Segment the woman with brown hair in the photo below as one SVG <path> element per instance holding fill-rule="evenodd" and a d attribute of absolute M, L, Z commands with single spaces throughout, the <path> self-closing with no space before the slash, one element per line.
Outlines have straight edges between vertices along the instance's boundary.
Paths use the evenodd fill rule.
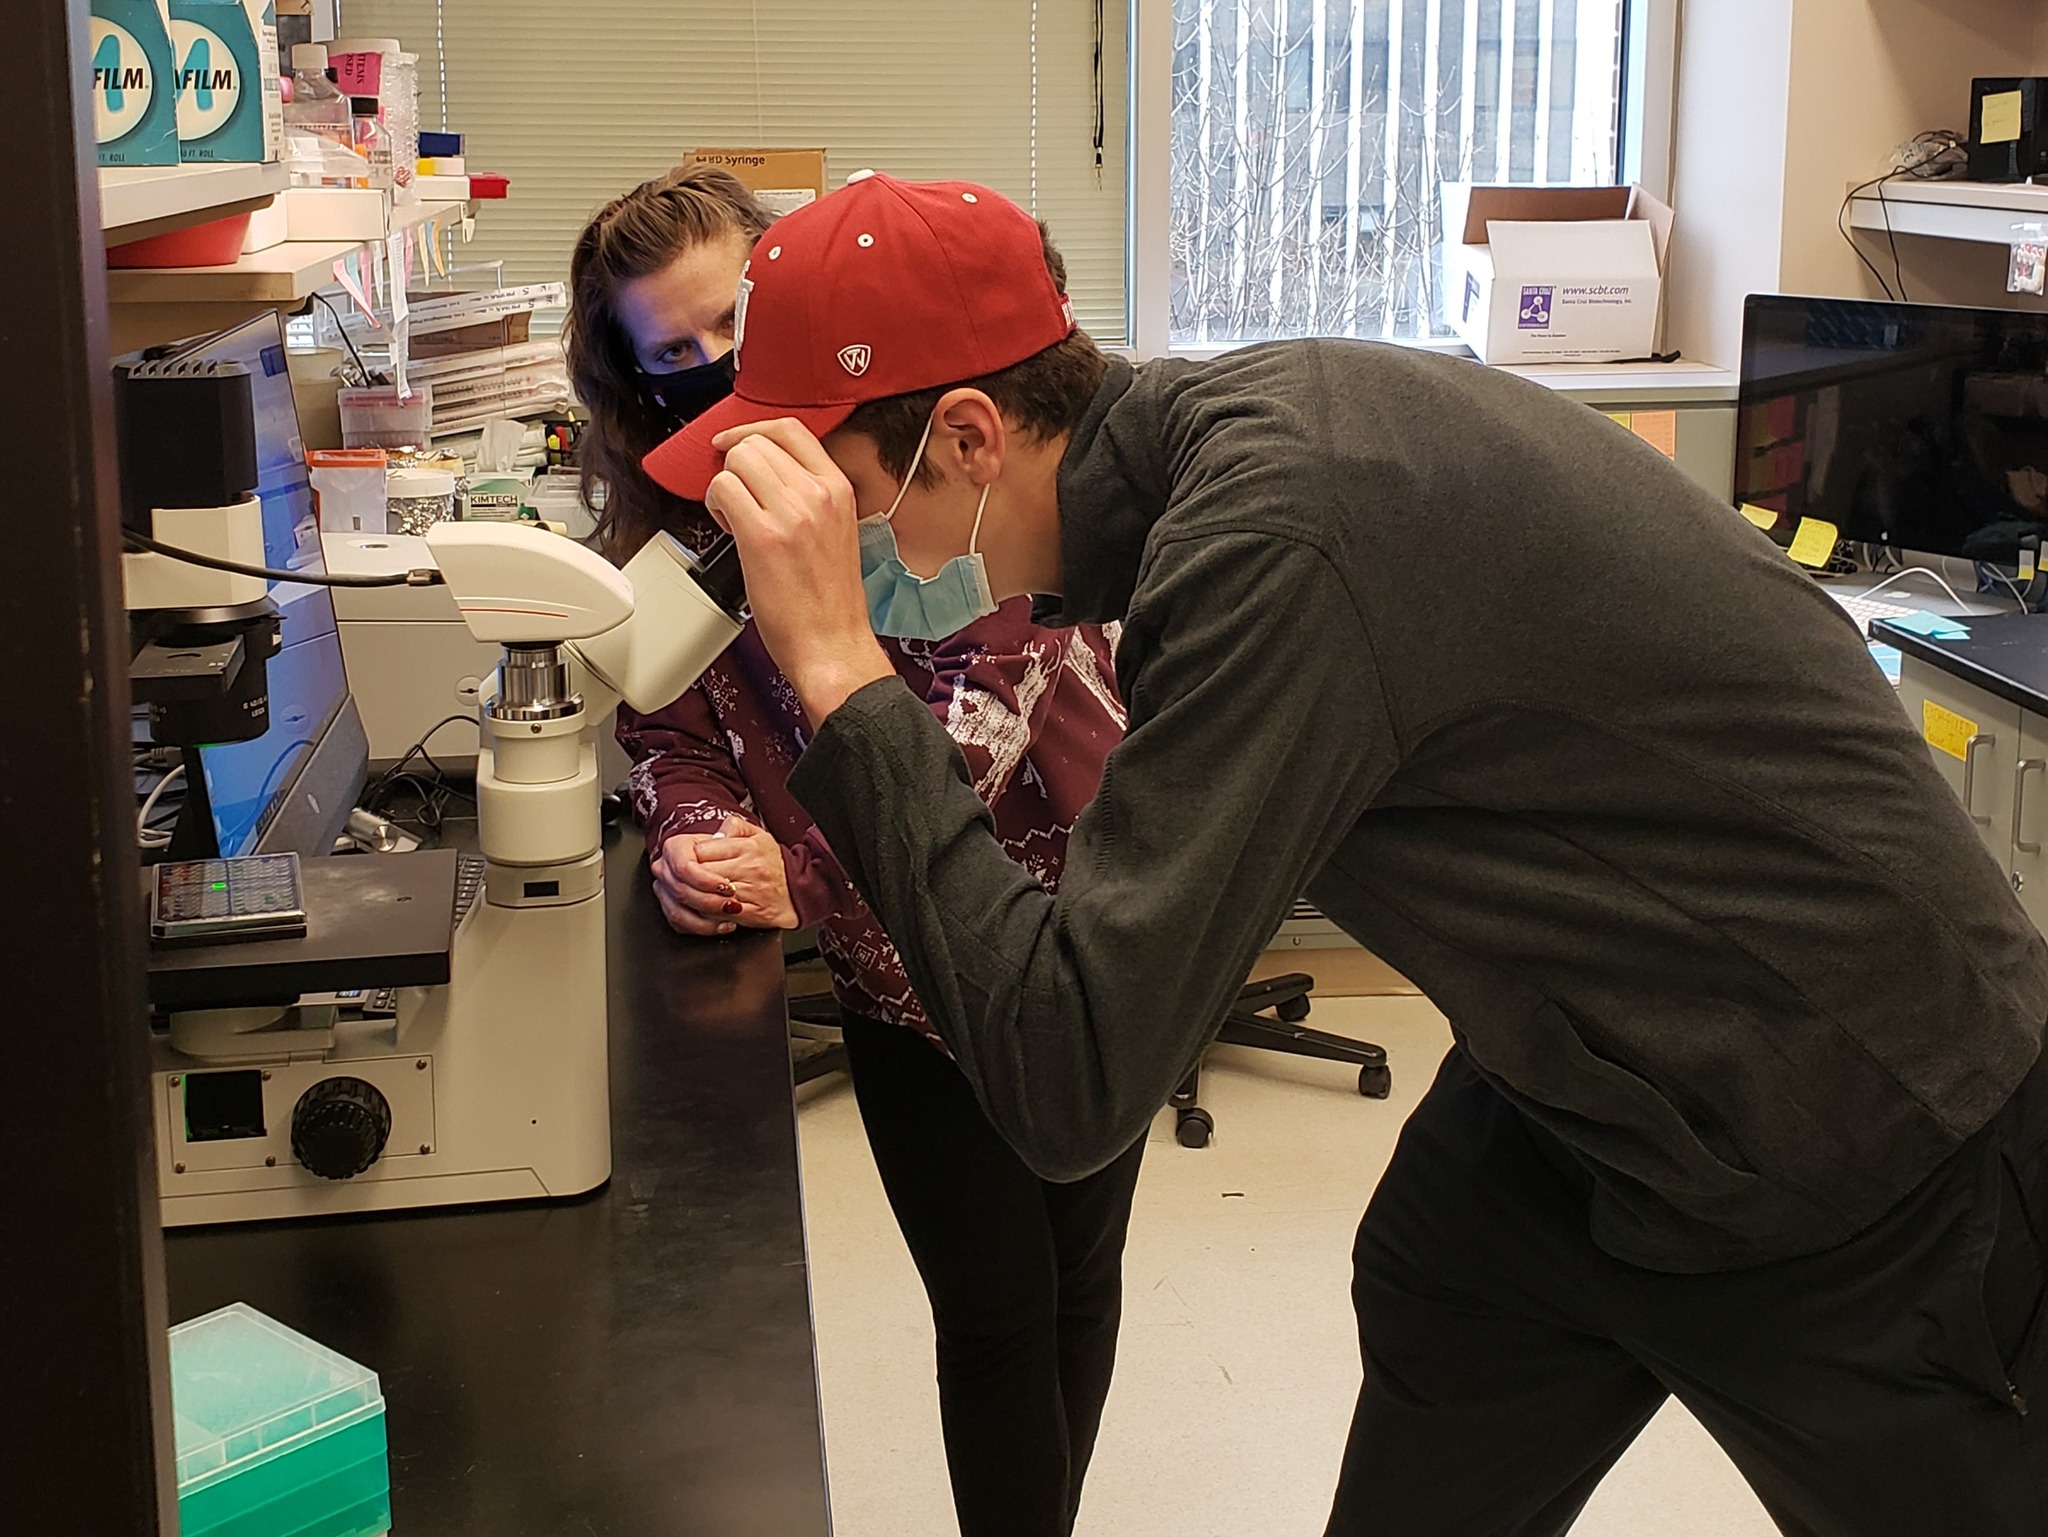
<path fill-rule="evenodd" d="M 660 904 L 677 932 L 701 936 L 815 925 L 840 1003 L 857 1103 L 886 1192 L 932 1303 L 942 1427 L 962 1537 L 1067 1537 L 1111 1378 L 1121 1303 L 1121 1258 L 1143 1139 L 1097 1174 L 1071 1185 L 1040 1181 L 998 1136 L 927 1021 L 893 948 L 785 783 L 810 734 L 795 696 L 751 626 L 695 687 L 667 708 L 645 717 L 621 708 L 619 736 L 635 764 L 631 782 Z M 640 469 L 642 456 L 731 389 L 738 280 L 769 215 L 726 171 L 693 165 L 644 184 L 605 207 L 580 236 L 572 262 L 569 357 L 578 392 L 593 420 L 581 451 L 586 491 L 604 487 L 603 548 L 622 562 L 659 530 L 693 543 L 713 530 L 701 508 L 662 491 Z M 883 637 L 892 662 L 958 741 L 1004 845 L 1050 888 L 1059 881 L 1070 826 L 1097 789 L 1104 758 L 1123 732 L 1108 635 L 1096 627 L 1054 631 L 1033 626 L 1025 600 L 1014 600 L 945 637 Z"/>

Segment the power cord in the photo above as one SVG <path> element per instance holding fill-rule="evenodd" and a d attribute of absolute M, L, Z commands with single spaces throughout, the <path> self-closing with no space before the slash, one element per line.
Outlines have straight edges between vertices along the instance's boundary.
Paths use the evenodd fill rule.
<path fill-rule="evenodd" d="M 133 547 L 203 568 L 274 581 L 335 588 L 423 587 L 443 584 L 442 574 L 434 568 L 418 568 L 402 573 L 374 574 L 342 574 L 292 571 L 249 565 L 171 546 L 139 533 L 124 529 L 124 540 Z"/>
<path fill-rule="evenodd" d="M 417 740 L 400 758 L 367 785 L 360 802 L 362 808 L 393 822 L 430 835 L 438 832 L 446 819 L 449 805 L 457 800 L 475 806 L 475 797 L 457 787 L 445 769 L 433 758 L 427 747 L 433 737 L 447 726 L 465 721 L 474 726 L 479 725 L 474 715 L 461 714 L 444 717 Z M 392 799 L 402 787 L 418 799 L 418 807 L 408 815 L 399 814 L 392 806 Z M 411 770 L 414 759 L 423 760 L 432 777 Z"/>
<path fill-rule="evenodd" d="M 310 297 L 312 301 L 317 302 L 327 309 L 356 367 L 359 380 L 363 385 L 371 385 L 383 382 L 378 375 L 368 368 L 349 333 L 344 318 L 336 306 L 321 293 L 315 292 Z"/>
<path fill-rule="evenodd" d="M 1886 298 L 1894 302 L 1903 302 L 1903 280 L 1900 276 L 1900 292 L 1894 293 L 1892 285 L 1856 242 L 1845 222 L 1847 213 L 1853 201 L 1864 192 L 1874 188 L 1878 190 L 1878 200 L 1884 215 L 1886 231 L 1896 275 L 1900 270 L 1896 241 L 1890 224 L 1889 207 L 1883 196 L 1883 184 L 1910 173 L 1895 169 L 1852 188 L 1845 196 L 1838 210 L 1837 223 L 1838 232 L 1873 278 L 1877 281 Z"/>
<path fill-rule="evenodd" d="M 1966 137 L 1952 130 L 1939 129 L 1921 132 L 1892 151 L 1890 170 L 1851 189 L 1844 197 L 1837 216 L 1838 232 L 1877 282 L 1888 300 L 1908 302 L 1900 255 L 1883 187 L 1896 179 L 1928 181 L 1948 179 L 1963 174 L 1967 159 Z M 1875 188 L 1884 223 L 1896 291 L 1852 237 L 1844 219 L 1855 197 Z"/>
<path fill-rule="evenodd" d="M 1900 570 L 1864 591 L 1860 596 L 1868 599 L 1910 576 L 1924 575 L 1935 581 L 1960 608 L 1967 608 L 1953 586 L 1939 573 L 1930 568 L 1917 566 Z"/>
<path fill-rule="evenodd" d="M 1973 568 L 1980 578 L 1989 577 L 2001 583 L 2013 594 L 2021 612 L 2032 612 L 2024 590 L 2015 582 L 2006 576 L 1993 565 L 1980 561 L 1973 563 Z M 1950 557 L 1942 556 L 1945 571 Z"/>
<path fill-rule="evenodd" d="M 1938 583 L 1958 608 L 1967 610 L 1968 606 L 1943 574 L 1925 566 L 1915 566 L 1899 570 L 1861 593 L 1859 597 L 1870 598 L 1910 576 L 1923 575 Z M 2028 611 L 2024 593 L 2014 582 L 1992 567 L 1979 563 L 1977 570 L 2003 583 L 2013 594 L 2023 613 Z"/>
<path fill-rule="evenodd" d="M 142 802 L 137 814 L 137 837 L 139 845 L 145 849 L 167 848 L 173 839 L 169 831 L 149 828 L 148 822 L 165 791 L 175 782 L 183 781 L 187 768 L 181 763 L 160 777 Z"/>

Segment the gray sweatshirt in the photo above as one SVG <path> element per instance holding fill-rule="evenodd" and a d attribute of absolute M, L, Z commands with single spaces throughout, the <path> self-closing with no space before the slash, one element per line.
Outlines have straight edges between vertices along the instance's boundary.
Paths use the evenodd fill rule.
<path fill-rule="evenodd" d="M 1117 665 L 1131 726 L 1076 828 L 1057 896 L 1004 856 L 951 738 L 900 680 L 870 684 L 827 719 L 790 781 L 897 945 L 920 997 L 1000 1132 L 1042 1176 L 1073 1179 L 1104 1164 L 1146 1129 L 1299 893 L 1418 984 L 1441 1009 L 1476 1066 L 1593 1175 L 1592 1236 L 1618 1258 L 1669 1271 L 1729 1269 L 1831 1247 L 1871 1223 L 2001 1107 L 2038 1054 L 2048 1013 L 2048 956 L 1849 620 L 1780 550 L 1654 451 L 1594 412 L 1506 374 L 1410 349 L 1317 340 L 1274 344 L 1202 364 L 1113 365 L 1059 472 L 1065 622 L 1125 620 Z"/>

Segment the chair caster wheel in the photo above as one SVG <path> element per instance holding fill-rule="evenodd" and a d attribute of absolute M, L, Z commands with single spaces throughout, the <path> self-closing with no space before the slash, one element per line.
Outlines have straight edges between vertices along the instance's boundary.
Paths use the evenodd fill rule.
<path fill-rule="evenodd" d="M 1387 1099 L 1391 1091 L 1391 1071 L 1387 1066 L 1367 1066 L 1360 1069 L 1358 1081 L 1358 1091 L 1361 1096 L 1376 1099 Z"/>
<path fill-rule="evenodd" d="M 1307 1018 L 1312 1010 L 1309 998 L 1303 996 L 1284 999 L 1276 1005 L 1276 1013 L 1279 1019 L 1288 1023 L 1297 1023 Z"/>
<path fill-rule="evenodd" d="M 1176 1139 L 1184 1148 L 1199 1149 L 1207 1146 L 1210 1142 L 1214 1127 L 1213 1117 L 1205 1110 L 1198 1107 L 1179 1112 L 1176 1123 Z"/>

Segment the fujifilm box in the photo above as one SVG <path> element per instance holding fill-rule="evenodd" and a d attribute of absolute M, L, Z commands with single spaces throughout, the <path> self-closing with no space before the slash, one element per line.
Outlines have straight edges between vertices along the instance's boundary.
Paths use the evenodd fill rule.
<path fill-rule="evenodd" d="M 100 166 L 166 166 L 180 163 L 176 116 L 176 80 L 167 12 L 163 0 L 93 0 L 89 26 L 95 129 Z"/>
<path fill-rule="evenodd" d="M 1445 184 L 1444 318 L 1456 334 L 1486 363 L 1601 362 L 1649 357 L 1656 350 L 1664 269 L 1674 214 L 1670 208 L 1638 187 L 1480 187 Z"/>
<path fill-rule="evenodd" d="M 182 162 L 269 162 L 278 159 L 282 138 L 282 114 L 274 13 L 268 0 L 170 0 L 171 35 L 178 74 L 177 127 Z"/>

